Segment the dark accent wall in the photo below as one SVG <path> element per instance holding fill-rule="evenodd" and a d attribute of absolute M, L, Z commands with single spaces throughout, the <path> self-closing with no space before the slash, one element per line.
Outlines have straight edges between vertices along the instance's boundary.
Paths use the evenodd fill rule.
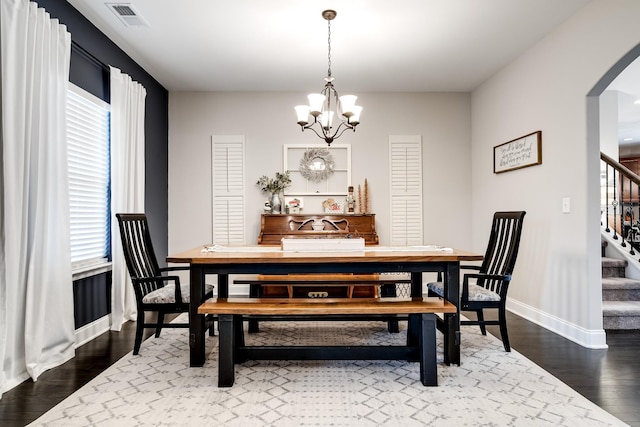
<path fill-rule="evenodd" d="M 46 10 L 54 18 L 58 18 L 61 23 L 66 25 L 75 46 L 72 52 L 70 74 L 70 81 L 102 99 L 108 100 L 109 74 L 105 67 L 110 65 L 118 68 L 144 86 L 147 92 L 146 101 L 145 126 L 146 145 L 145 152 L 146 163 L 145 170 L 145 211 L 149 220 L 154 246 L 158 260 L 163 265 L 167 255 L 168 239 L 168 92 L 165 88 L 72 6 L 64 0 L 38 0 L 38 5 Z M 76 328 L 102 317 L 106 308 L 110 311 L 109 295 L 105 295 L 105 290 L 110 290 L 111 274 L 102 274 L 94 278 L 84 279 L 73 284 L 76 309 Z M 112 230 L 112 239 L 119 238 L 118 230 Z M 84 289 L 85 285 L 94 289 Z M 100 302 L 98 298 L 107 298 Z"/>
<path fill-rule="evenodd" d="M 104 316 L 108 315 L 111 311 L 111 280 L 112 278 L 111 271 L 83 279 L 74 281 L 73 285 L 74 303 L 74 316 L 76 329 L 86 325 Z"/>

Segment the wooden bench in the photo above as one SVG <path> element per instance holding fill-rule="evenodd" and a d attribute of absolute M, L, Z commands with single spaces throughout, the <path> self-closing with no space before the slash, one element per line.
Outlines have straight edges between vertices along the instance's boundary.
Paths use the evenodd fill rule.
<path fill-rule="evenodd" d="M 222 298 L 209 300 L 199 306 L 198 313 L 218 315 L 219 322 L 219 332 L 218 387 L 230 387 L 234 384 L 235 369 L 234 365 L 249 360 L 395 360 L 420 361 L 420 379 L 423 385 L 437 386 L 436 341 L 436 313 L 456 313 L 456 306 L 440 298 L 365 298 L 355 299 L 339 298 L 299 299 L 277 298 Z M 347 321 L 353 316 L 389 314 L 409 315 L 409 325 L 406 346 L 244 346 L 243 316 L 257 315 L 264 316 L 298 316 L 302 315 L 323 316 L 339 315 Z"/>

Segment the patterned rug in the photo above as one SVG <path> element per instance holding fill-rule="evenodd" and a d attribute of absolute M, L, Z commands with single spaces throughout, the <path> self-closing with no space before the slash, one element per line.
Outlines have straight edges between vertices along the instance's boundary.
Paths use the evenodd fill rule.
<path fill-rule="evenodd" d="M 207 337 L 207 362 L 203 368 L 190 368 L 186 330 L 164 329 L 160 338 L 150 338 L 142 344 L 140 356 L 129 354 L 30 425 L 37 426 L 239 426 L 479 426 L 620 426 L 624 424 L 515 351 L 504 353 L 501 342 L 491 335 L 482 336 L 476 327 L 463 327 L 462 366 L 447 366 L 442 363 L 441 334 L 438 334 L 438 387 L 423 387 L 419 380 L 419 364 L 400 361 L 250 361 L 236 366 L 235 385 L 230 388 L 217 388 L 217 337 Z M 398 334 L 389 334 L 383 322 L 262 322 L 260 334 L 247 334 L 247 345 L 308 345 L 326 343 L 334 345 L 399 345 L 406 339 L 406 328 Z"/>

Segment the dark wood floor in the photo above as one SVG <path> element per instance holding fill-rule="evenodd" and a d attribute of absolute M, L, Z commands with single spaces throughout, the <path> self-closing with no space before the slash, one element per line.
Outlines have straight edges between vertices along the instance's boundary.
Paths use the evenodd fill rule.
<path fill-rule="evenodd" d="M 640 427 L 640 331 L 624 332 L 608 332 L 607 337 L 609 348 L 605 350 L 589 350 L 544 329 L 513 314 L 509 314 L 508 322 L 512 348 L 521 353 L 573 388 L 581 394 L 628 424 Z M 0 425 L 6 427 L 23 426 L 33 421 L 97 375 L 133 348 L 134 324 L 127 323 L 121 332 L 109 332 L 77 349 L 75 358 L 64 364 L 41 375 L 37 382 L 27 381 L 4 394 L 0 400 Z M 492 334 L 498 334 L 496 329 L 488 328 Z"/>

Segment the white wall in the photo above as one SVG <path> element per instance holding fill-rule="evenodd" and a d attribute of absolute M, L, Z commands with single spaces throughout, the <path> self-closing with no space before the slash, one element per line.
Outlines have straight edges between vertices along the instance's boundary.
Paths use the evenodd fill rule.
<path fill-rule="evenodd" d="M 489 223 L 492 211 L 499 209 L 523 209 L 527 211 L 521 249 L 510 294 L 509 308 L 586 346 L 597 347 L 605 345 L 601 311 L 601 281 L 599 248 L 598 141 L 598 123 L 587 122 L 587 95 L 603 76 L 629 51 L 640 42 L 640 27 L 636 24 L 640 11 L 640 2 L 633 0 L 594 0 L 535 46 L 472 93 L 472 207 L 474 222 Z M 542 130 L 543 164 L 498 175 L 492 173 L 492 148 L 496 145 L 537 130 Z M 484 230 L 473 226 L 473 242 L 476 249 L 487 239 Z M 562 197 L 571 197 L 571 214 L 560 213 Z"/>
<path fill-rule="evenodd" d="M 169 99 L 169 254 L 211 242 L 210 135 L 240 134 L 245 136 L 246 152 L 246 180 L 247 244 L 257 244 L 263 202 L 267 197 L 254 185 L 260 175 L 274 176 L 275 171 L 283 171 L 283 144 L 315 144 L 323 142 L 309 131 L 302 133 L 296 122 L 293 106 L 305 102 L 306 93 L 183 93 L 171 92 Z M 466 93 L 360 93 L 358 102 L 365 107 L 356 133 L 348 132 L 335 142 L 352 144 L 352 183 L 357 186 L 367 178 L 370 190 L 371 211 L 376 214 L 376 227 L 382 244 L 388 244 L 389 234 L 388 143 L 389 135 L 421 135 L 423 143 L 425 244 L 440 244 L 467 249 L 471 243 L 470 189 L 471 137 L 470 95 Z M 305 213 L 316 213 L 305 206 Z"/>

